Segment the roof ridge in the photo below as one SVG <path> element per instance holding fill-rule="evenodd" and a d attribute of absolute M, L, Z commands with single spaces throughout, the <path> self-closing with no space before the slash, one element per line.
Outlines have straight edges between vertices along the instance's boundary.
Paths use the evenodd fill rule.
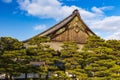
<path fill-rule="evenodd" d="M 76 8 L 73 12 L 73 14 L 79 13 L 79 10 L 77 9 Z"/>

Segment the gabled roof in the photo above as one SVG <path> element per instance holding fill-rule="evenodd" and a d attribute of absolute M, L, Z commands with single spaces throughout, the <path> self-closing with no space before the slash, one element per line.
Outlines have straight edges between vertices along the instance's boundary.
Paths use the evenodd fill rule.
<path fill-rule="evenodd" d="M 40 36 L 46 36 L 55 31 L 59 29 L 65 25 L 69 22 L 76 16 L 80 17 L 79 18 L 86 27 L 86 29 L 90 31 L 91 33 L 96 34 L 90 30 L 88 26 L 87 28 L 87 26 L 83 21 L 80 16 L 79 11 L 77 9 L 73 11 L 73 13 L 63 20 L 57 24 L 45 31 L 37 35 Z"/>
<path fill-rule="evenodd" d="M 95 33 L 90 30 L 88 26 L 84 23 L 80 16 L 79 11 L 77 9 L 73 11 L 73 13 L 63 20 L 52 27 L 41 33 L 35 36 L 47 36 L 56 31 L 57 30 L 58 30 L 68 23 L 72 20 L 77 16 L 82 23 L 85 27 L 85 31 L 86 30 L 90 32 L 94 35 L 97 35 Z M 30 39 L 26 40 L 23 42 L 26 42 L 30 40 Z M 87 32 L 87 34 L 88 34 L 88 33 Z"/>

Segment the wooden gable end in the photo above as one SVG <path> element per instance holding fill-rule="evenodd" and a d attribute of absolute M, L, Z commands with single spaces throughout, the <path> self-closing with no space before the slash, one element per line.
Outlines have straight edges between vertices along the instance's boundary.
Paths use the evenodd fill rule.
<path fill-rule="evenodd" d="M 46 36 L 50 37 L 51 41 L 54 42 L 59 42 L 70 41 L 80 43 L 86 43 L 86 41 L 89 36 L 96 35 L 96 34 L 89 29 L 90 28 L 86 26 L 86 25 L 81 18 L 78 10 L 76 10 L 78 9 L 74 10 L 72 14 L 67 17 L 52 27 L 41 33 L 35 36 L 41 37 L 42 36 Z M 28 39 L 22 42 L 27 42 L 33 38 L 29 38 L 31 39 Z"/>
<path fill-rule="evenodd" d="M 60 41 L 61 42 L 66 41 L 70 41 L 80 43 L 85 43 L 88 37 L 94 34 L 90 32 L 92 31 L 87 30 L 86 24 L 85 26 L 81 19 L 77 16 L 75 16 L 72 20 L 61 28 L 57 30 L 50 35 L 48 36 L 50 36 L 52 41 Z"/>
<path fill-rule="evenodd" d="M 89 36 L 96 35 L 96 34 L 89 29 L 90 28 L 86 26 L 86 25 L 81 18 L 78 10 L 77 9 L 73 11 L 72 14 L 71 14 L 67 17 L 52 27 L 37 35 L 35 37 L 47 36 L 50 37 L 51 41 L 54 42 L 60 42 L 69 41 L 76 42 L 81 44 L 82 43 L 86 43 L 86 41 Z M 25 43 L 31 40 L 32 39 L 34 38 L 29 38 L 31 39 L 28 39 L 24 41 L 23 42 Z"/>

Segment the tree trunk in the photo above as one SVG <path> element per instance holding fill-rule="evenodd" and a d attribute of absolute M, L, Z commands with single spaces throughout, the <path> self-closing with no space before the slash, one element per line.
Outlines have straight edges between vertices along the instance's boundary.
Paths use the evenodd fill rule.
<path fill-rule="evenodd" d="M 39 78 L 41 79 L 41 74 L 39 74 Z"/>
<path fill-rule="evenodd" d="M 27 73 L 25 73 L 25 79 L 27 80 L 28 76 L 27 78 Z"/>
<path fill-rule="evenodd" d="M 9 74 L 5 74 L 5 80 L 9 80 L 8 75 Z"/>
<path fill-rule="evenodd" d="M 47 76 L 49 76 L 48 73 L 47 71 L 46 80 L 48 80 L 49 77 Z"/>
<path fill-rule="evenodd" d="M 9 80 L 14 80 L 12 77 L 12 76 L 11 74 Z"/>

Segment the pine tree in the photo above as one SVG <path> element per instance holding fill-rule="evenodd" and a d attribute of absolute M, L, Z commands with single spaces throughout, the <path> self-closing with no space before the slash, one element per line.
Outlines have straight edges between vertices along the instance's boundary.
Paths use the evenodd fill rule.
<path fill-rule="evenodd" d="M 84 47 L 85 52 L 83 52 L 83 54 L 85 53 L 89 53 L 85 56 L 89 57 L 86 59 L 84 59 L 86 64 L 84 67 L 84 68 L 86 71 L 89 77 L 97 77 L 99 78 L 104 77 L 108 78 L 110 77 L 112 78 L 113 76 L 118 78 L 119 76 L 120 78 L 119 71 L 119 65 L 120 67 L 119 62 L 120 58 L 119 53 L 119 41 L 115 40 L 111 40 L 105 41 L 106 40 L 99 38 L 101 37 L 93 36 L 89 38 L 86 45 Z M 118 72 L 116 72 L 116 67 L 118 70 Z M 93 55 L 94 56 L 89 56 L 89 55 Z M 117 53 L 117 57 L 116 55 Z M 113 73 L 112 71 L 113 69 Z"/>
<path fill-rule="evenodd" d="M 63 64 L 63 66 L 64 74 L 65 74 L 70 77 L 74 79 L 78 79 L 76 78 L 80 79 L 79 78 L 81 79 L 87 77 L 87 75 L 86 75 L 84 70 L 81 68 L 82 56 L 81 56 L 79 51 L 78 53 L 78 49 L 79 49 L 77 44 L 73 42 L 64 42 L 62 46 L 62 50 L 60 51 L 61 53 L 61 58 L 60 59 Z"/>
<path fill-rule="evenodd" d="M 0 48 L 2 51 L 0 54 L 0 64 L 1 62 L 0 66 L 0 70 L 2 74 L 5 74 L 6 78 L 5 76 L 6 80 L 10 79 L 8 80 L 12 80 L 13 75 L 14 76 L 17 76 L 21 74 L 21 73 L 20 69 L 22 65 L 26 64 L 25 61 L 26 60 L 25 57 L 26 53 L 22 42 L 21 42 L 16 39 L 9 37 L 1 37 L 0 39 L 0 43 L 1 47 Z"/>
<path fill-rule="evenodd" d="M 36 62 L 40 63 L 41 62 L 40 66 L 38 63 L 39 66 L 36 67 L 36 66 L 32 68 L 34 72 L 39 74 L 40 76 L 44 75 L 42 76 L 46 76 L 46 80 L 48 80 L 50 73 L 51 72 L 56 68 L 54 65 L 54 61 L 53 54 L 55 54 L 57 53 L 53 50 L 55 49 L 50 48 L 50 46 L 44 43 L 49 41 L 49 38 L 47 37 L 34 37 L 30 42 L 29 40 L 29 44 L 34 46 L 31 46 L 27 47 L 27 54 L 30 58 L 30 62 Z M 35 64 L 30 65 L 32 66 Z"/>

